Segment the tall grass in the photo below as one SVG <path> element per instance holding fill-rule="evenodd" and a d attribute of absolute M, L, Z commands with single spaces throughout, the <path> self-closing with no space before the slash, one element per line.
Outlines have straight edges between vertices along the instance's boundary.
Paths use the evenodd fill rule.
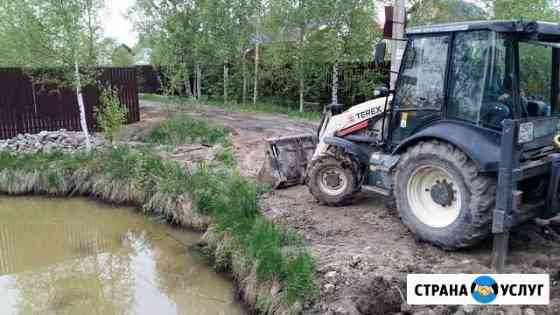
<path fill-rule="evenodd" d="M 262 217 L 259 207 L 259 188 L 230 169 L 213 169 L 201 167 L 191 173 L 175 162 L 163 160 L 149 151 L 141 151 L 125 148 L 115 148 L 105 151 L 86 154 L 67 155 L 60 153 L 39 153 L 31 155 L 16 155 L 8 153 L 0 153 L 0 191 L 13 194 L 44 193 L 61 195 L 88 194 L 110 201 L 143 206 L 144 211 L 164 215 L 171 221 L 184 225 L 203 224 L 201 216 L 208 217 L 219 234 L 229 236 L 234 251 L 247 257 L 248 269 L 256 268 L 258 278 L 262 281 L 279 281 L 284 289 L 284 302 L 288 304 L 311 297 L 318 291 L 314 280 L 315 272 L 314 261 L 305 248 L 302 240 L 291 231 L 273 224 Z M 182 204 L 185 200 L 192 203 L 192 213 Z"/>
<path fill-rule="evenodd" d="M 220 126 L 213 125 L 205 121 L 200 120 L 196 120 L 184 114 L 182 115 L 174 116 L 167 119 L 154 128 L 148 139 L 149 142 L 157 144 L 170 145 L 178 145 L 192 143 L 194 142 L 212 145 L 220 143 L 221 144 L 228 144 L 229 131 L 227 129 Z"/>

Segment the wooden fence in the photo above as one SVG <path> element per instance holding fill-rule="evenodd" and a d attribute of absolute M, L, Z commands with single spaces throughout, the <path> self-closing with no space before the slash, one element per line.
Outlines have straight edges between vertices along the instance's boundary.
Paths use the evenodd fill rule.
<path fill-rule="evenodd" d="M 0 68 L 0 139 L 6 139 L 11 138 L 21 133 L 38 133 L 44 130 L 52 131 L 62 129 L 73 131 L 81 131 L 79 111 L 75 94 L 71 89 L 51 87 L 46 88 L 33 85 L 30 79 L 21 68 Z M 139 122 L 140 117 L 136 73 L 135 68 L 101 68 L 99 71 L 98 86 L 88 86 L 83 91 L 88 129 L 93 130 L 97 129 L 94 109 L 98 107 L 101 92 L 99 86 L 108 84 L 119 89 L 120 102 L 128 108 L 127 123 Z"/>

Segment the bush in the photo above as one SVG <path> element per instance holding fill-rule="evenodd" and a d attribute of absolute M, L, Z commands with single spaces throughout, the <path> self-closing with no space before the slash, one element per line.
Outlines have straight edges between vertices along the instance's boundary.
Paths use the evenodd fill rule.
<path fill-rule="evenodd" d="M 97 124 L 104 133 L 106 139 L 113 143 L 126 122 L 128 111 L 126 107 L 122 105 L 119 98 L 119 94 L 117 89 L 112 87 L 105 87 L 102 92 L 101 99 L 102 108 L 97 107 L 95 110 Z"/>

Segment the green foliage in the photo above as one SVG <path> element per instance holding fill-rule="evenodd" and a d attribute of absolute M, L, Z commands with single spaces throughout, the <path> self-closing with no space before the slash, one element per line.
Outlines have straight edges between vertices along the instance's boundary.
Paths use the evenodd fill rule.
<path fill-rule="evenodd" d="M 304 101 L 314 100 L 319 92 L 313 82 L 324 78 L 330 69 L 326 71 L 320 66 L 336 62 L 371 61 L 373 45 L 381 36 L 376 30 L 376 16 L 374 3 L 366 0 L 301 0 L 295 1 L 287 0 L 265 1 L 260 0 L 210 1 L 193 1 L 183 5 L 161 0 L 138 0 L 132 13 L 142 37 L 151 43 L 154 53 L 152 61 L 156 64 L 168 66 L 166 72 L 169 94 L 185 92 L 185 85 L 195 82 L 195 66 L 205 65 L 201 79 L 212 78 L 209 85 L 203 82 L 201 92 L 216 100 L 224 100 L 227 89 L 228 101 L 243 102 L 252 98 L 254 81 L 272 91 L 269 95 L 286 95 L 289 102 L 300 103 L 300 92 L 304 93 Z M 271 75 L 254 77 L 253 51 L 246 54 L 249 48 L 254 48 L 258 41 L 261 46 L 259 52 L 263 54 L 259 69 Z M 277 75 L 284 84 L 267 85 L 266 82 L 274 82 Z M 229 69 L 229 75 L 225 76 L 224 65 Z M 263 64 L 270 69 L 262 69 Z"/>
<path fill-rule="evenodd" d="M 96 118 L 97 124 L 104 133 L 104 135 L 112 144 L 123 127 L 127 120 L 128 109 L 120 103 L 118 88 L 108 86 L 103 89 L 100 99 L 102 105 L 95 108 Z"/>
<path fill-rule="evenodd" d="M 414 0 L 409 11 L 409 19 L 408 21 L 410 26 L 455 22 L 478 20 L 483 20 L 488 18 L 488 13 L 481 7 L 474 3 L 463 0 Z"/>
<path fill-rule="evenodd" d="M 222 148 L 217 154 L 216 157 L 217 161 L 218 160 L 228 167 L 234 167 L 236 162 L 232 147 L 230 146 Z"/>
<path fill-rule="evenodd" d="M 149 136 L 149 142 L 156 144 L 171 145 L 178 145 L 196 142 L 212 145 L 219 143 L 223 144 L 227 142 L 229 131 L 222 127 L 213 125 L 205 121 L 197 120 L 193 119 L 186 115 L 176 115 L 167 119 L 156 127 Z"/>
<path fill-rule="evenodd" d="M 123 46 L 118 46 L 114 51 L 111 57 L 111 63 L 113 66 L 120 67 L 128 67 L 134 65 L 135 60 L 134 59 L 134 54 L 125 47 Z"/>
<path fill-rule="evenodd" d="M 560 19 L 560 9 L 557 2 L 549 0 L 518 0 L 514 1 L 506 0 L 487 0 L 488 5 L 493 8 L 496 19 L 510 19 L 533 20 L 556 22 Z"/>

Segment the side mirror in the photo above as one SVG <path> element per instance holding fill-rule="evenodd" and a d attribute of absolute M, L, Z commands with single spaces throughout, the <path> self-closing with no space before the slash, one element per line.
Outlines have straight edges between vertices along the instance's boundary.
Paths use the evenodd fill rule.
<path fill-rule="evenodd" d="M 377 66 L 382 65 L 385 63 L 386 49 L 386 43 L 382 41 L 378 43 L 375 48 L 375 52 L 374 61 Z"/>
<path fill-rule="evenodd" d="M 389 95 L 389 89 L 386 87 L 382 86 L 380 87 L 376 87 L 374 90 L 374 97 L 378 98 L 381 97 L 385 97 Z"/>

